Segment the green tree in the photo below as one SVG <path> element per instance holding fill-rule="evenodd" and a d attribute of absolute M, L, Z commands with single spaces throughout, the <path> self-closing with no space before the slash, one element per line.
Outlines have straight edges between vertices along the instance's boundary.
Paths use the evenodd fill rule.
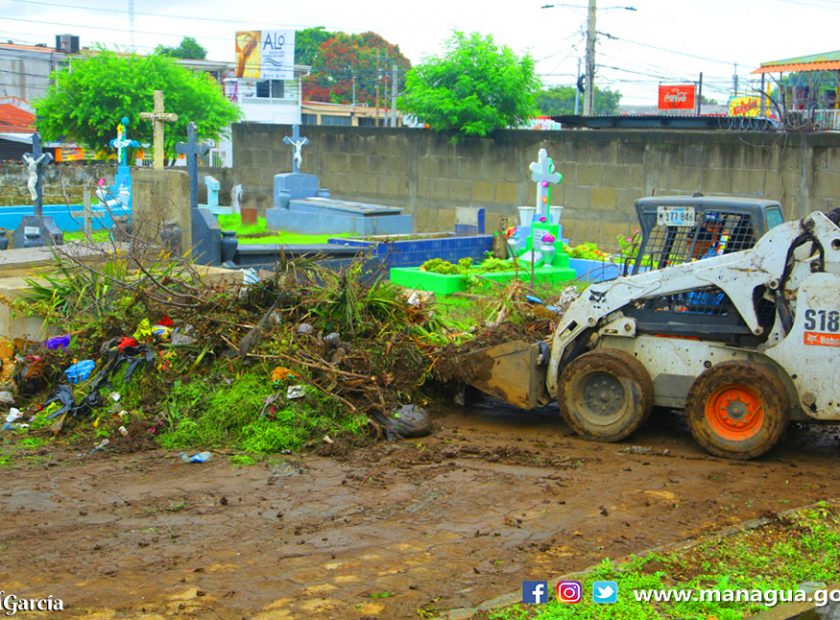
<path fill-rule="evenodd" d="M 71 66 L 52 73 L 52 84 L 46 96 L 34 102 L 38 128 L 45 139 L 74 141 L 89 148 L 110 150 L 109 140 L 116 137 L 116 127 L 122 117 L 129 118 L 128 137 L 149 144 L 152 139 L 152 122 L 139 120 L 139 113 L 153 110 L 153 90 L 164 91 L 166 111 L 178 114 L 178 121 L 167 124 L 165 135 L 165 150 L 169 159 L 174 155 L 176 142 L 185 140 L 187 124 L 195 121 L 200 139 L 216 139 L 232 123 L 242 118 L 240 109 L 226 99 L 218 83 L 209 75 L 184 68 L 171 58 L 163 55 L 140 56 L 119 54 L 110 51 L 100 50 L 88 57 L 74 60 Z"/>
<path fill-rule="evenodd" d="M 570 115 L 575 114 L 575 94 L 576 88 L 572 86 L 559 86 L 542 90 L 537 95 L 537 105 L 541 115 L 549 116 Z M 595 87 L 595 115 L 618 115 L 621 93 L 607 89 L 602 89 Z M 580 107 L 579 113 L 581 113 L 583 103 L 581 94 Z"/>
<path fill-rule="evenodd" d="M 317 27 L 304 29 L 300 30 L 295 33 L 295 63 L 298 64 L 312 66 L 319 54 L 321 45 L 335 35 L 336 33 L 325 30 L 321 25 Z"/>
<path fill-rule="evenodd" d="M 518 57 L 506 46 L 498 47 L 492 37 L 474 33 L 467 35 L 456 31 L 446 44 L 446 54 L 442 57 L 433 57 L 410 70 L 406 76 L 405 95 L 399 99 L 400 110 L 418 117 L 418 121 L 428 124 L 434 131 L 454 131 L 453 141 L 457 142 L 465 136 L 485 136 L 499 129 L 518 126 L 526 122 L 536 109 L 535 97 L 541 83 L 535 73 L 534 62 L 530 56 Z"/>
<path fill-rule="evenodd" d="M 207 50 L 197 42 L 195 38 L 191 37 L 183 37 L 178 47 L 168 47 L 159 45 L 155 48 L 154 53 L 184 59 L 205 59 L 207 54 Z"/>

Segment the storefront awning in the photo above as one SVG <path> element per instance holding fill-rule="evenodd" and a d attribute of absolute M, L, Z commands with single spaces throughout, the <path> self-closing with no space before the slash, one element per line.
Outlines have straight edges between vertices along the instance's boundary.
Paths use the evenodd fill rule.
<path fill-rule="evenodd" d="M 780 60 L 770 61 L 762 63 L 760 67 L 752 72 L 754 74 L 792 72 L 810 72 L 840 70 L 840 50 L 836 51 Z"/>

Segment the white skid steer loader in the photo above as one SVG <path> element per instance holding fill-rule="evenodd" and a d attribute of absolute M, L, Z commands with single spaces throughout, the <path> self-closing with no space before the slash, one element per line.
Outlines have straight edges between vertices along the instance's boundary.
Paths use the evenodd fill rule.
<path fill-rule="evenodd" d="M 816 211 L 800 221 L 783 222 L 778 202 L 727 197 L 692 197 L 643 198 L 636 203 L 643 234 L 637 257 L 624 268 L 628 275 L 590 286 L 564 313 L 548 347 L 546 343 L 511 342 L 465 355 L 461 380 L 524 409 L 557 401 L 564 419 L 583 438 L 613 442 L 626 438 L 643 424 L 653 407 L 684 408 L 692 435 L 710 454 L 737 459 L 755 458 L 779 442 L 790 421 L 840 422 L 840 209 L 828 214 Z"/>

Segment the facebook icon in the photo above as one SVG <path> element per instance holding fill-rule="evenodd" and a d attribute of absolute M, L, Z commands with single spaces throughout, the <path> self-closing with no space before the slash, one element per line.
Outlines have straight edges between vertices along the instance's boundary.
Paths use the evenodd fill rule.
<path fill-rule="evenodd" d="M 547 581 L 523 581 L 522 586 L 522 600 L 523 604 L 543 604 L 547 602 L 548 594 Z"/>

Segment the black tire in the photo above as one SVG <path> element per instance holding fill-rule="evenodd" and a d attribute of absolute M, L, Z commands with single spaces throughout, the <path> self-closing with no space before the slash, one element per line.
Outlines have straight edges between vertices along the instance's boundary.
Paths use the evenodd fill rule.
<path fill-rule="evenodd" d="M 611 349 L 602 349 L 586 353 L 574 359 L 561 373 L 558 384 L 558 404 L 565 420 L 577 434 L 586 439 L 610 442 L 620 441 L 636 431 L 647 420 L 653 405 L 653 384 L 644 366 L 632 356 L 622 351 Z"/>
<path fill-rule="evenodd" d="M 702 373 L 695 381 L 689 391 L 686 406 L 686 417 L 691 432 L 697 442 L 713 455 L 726 458 L 744 460 L 758 457 L 774 447 L 783 437 L 789 422 L 789 398 L 784 385 L 777 375 L 767 368 L 747 362 L 731 361 L 718 364 Z"/>

